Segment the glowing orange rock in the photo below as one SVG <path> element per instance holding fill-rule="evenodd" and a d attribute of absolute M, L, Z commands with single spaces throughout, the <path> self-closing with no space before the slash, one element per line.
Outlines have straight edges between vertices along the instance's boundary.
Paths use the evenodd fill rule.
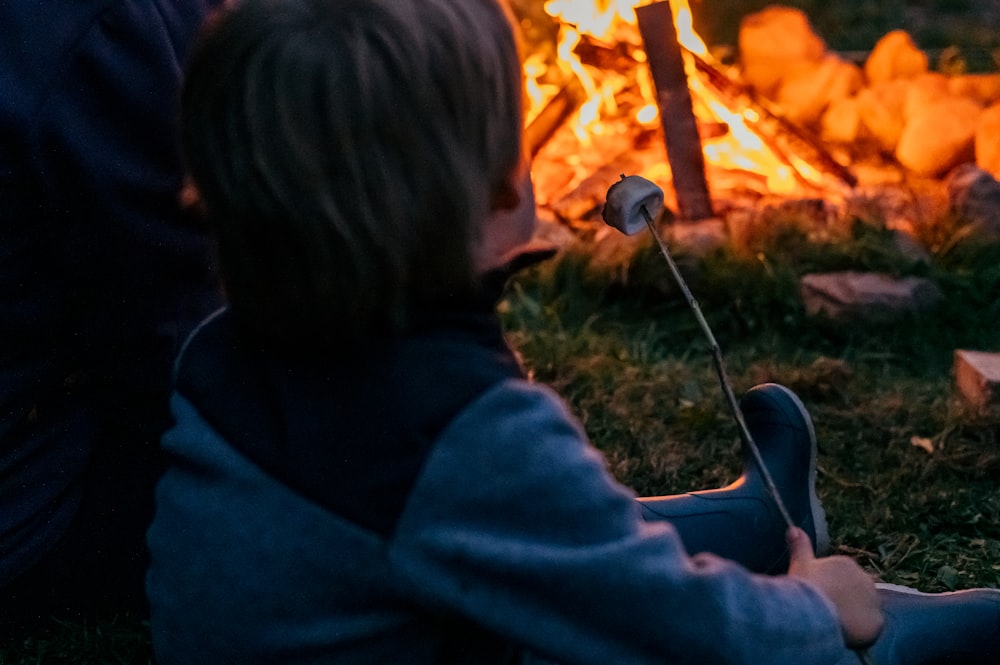
<path fill-rule="evenodd" d="M 974 142 L 976 161 L 979 167 L 989 172 L 996 178 L 1000 179 L 1000 101 L 988 108 L 983 112 L 976 130 Z"/>
<path fill-rule="evenodd" d="M 896 152 L 896 159 L 907 169 L 920 175 L 931 177 L 939 176 L 961 163 L 975 161 L 974 142 L 976 129 L 982 114 L 982 108 L 978 102 L 965 98 L 956 97 L 937 101 L 917 112 L 906 125 L 900 137 Z"/>
<path fill-rule="evenodd" d="M 738 42 L 743 79 L 760 93 L 773 98 L 782 81 L 813 69 L 825 57 L 826 47 L 824 40 L 815 33 L 806 14 L 800 10 L 781 6 L 773 6 L 747 16 L 741 21 Z"/>
<path fill-rule="evenodd" d="M 876 84 L 898 79 L 907 79 L 914 78 L 929 71 L 928 56 L 915 45 L 910 35 L 902 30 L 896 30 L 888 33 L 879 40 L 865 63 L 864 68 L 869 84 Z"/>

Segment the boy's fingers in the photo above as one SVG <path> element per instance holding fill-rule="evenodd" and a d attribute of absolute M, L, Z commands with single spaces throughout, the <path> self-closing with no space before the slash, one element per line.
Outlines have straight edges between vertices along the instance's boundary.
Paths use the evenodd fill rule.
<path fill-rule="evenodd" d="M 791 560 L 795 562 L 806 562 L 814 559 L 815 557 L 813 546 L 807 534 L 801 528 L 795 527 L 790 527 L 786 533 L 786 538 L 790 553 Z"/>

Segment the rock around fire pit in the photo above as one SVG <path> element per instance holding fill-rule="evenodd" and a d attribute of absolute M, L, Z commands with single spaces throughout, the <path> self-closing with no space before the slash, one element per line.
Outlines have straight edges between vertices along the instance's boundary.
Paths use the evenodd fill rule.
<path fill-rule="evenodd" d="M 814 32 L 806 15 L 797 9 L 774 6 L 745 18 L 740 29 L 739 46 L 742 77 L 754 91 L 776 102 L 788 119 L 818 132 L 823 139 L 856 158 L 873 149 L 892 156 L 911 173 L 937 178 L 961 163 L 972 161 L 995 176 L 1000 174 L 1000 73 L 972 74 L 949 74 L 932 70 L 929 56 L 902 30 L 891 31 L 880 40 L 861 65 L 827 49 L 824 39 Z"/>
<path fill-rule="evenodd" d="M 927 310 L 940 303 L 944 296 L 940 289 L 930 280 L 916 276 L 898 277 L 878 273 L 846 271 L 842 272 L 806 274 L 800 280 L 800 293 L 806 312 L 814 316 L 824 316 L 836 320 L 849 321 L 853 319 L 881 320 L 885 321 Z"/>

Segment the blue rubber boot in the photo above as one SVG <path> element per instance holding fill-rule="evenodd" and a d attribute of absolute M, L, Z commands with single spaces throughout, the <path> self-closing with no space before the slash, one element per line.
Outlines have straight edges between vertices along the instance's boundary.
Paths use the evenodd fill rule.
<path fill-rule="evenodd" d="M 710 552 L 738 562 L 756 572 L 776 574 L 786 572 L 789 560 L 785 536 L 787 526 L 749 449 L 744 443 L 742 476 L 733 483 L 721 489 L 639 499 L 644 517 L 649 520 L 667 520 L 676 528 L 689 553 Z M 799 398 L 792 391 L 780 385 L 771 383 L 757 386 L 748 391 L 741 400 L 741 408 L 749 431 L 793 521 L 809 535 L 818 557 L 828 553 L 829 543 L 825 514 L 815 491 L 816 467 L 816 440 L 811 418 Z"/>
<path fill-rule="evenodd" d="M 868 653 L 875 665 L 997 665 L 1000 661 L 1000 589 L 977 589 L 935 594 L 923 593 L 907 587 L 885 584 L 877 584 L 878 591 L 886 621 L 884 631 Z"/>

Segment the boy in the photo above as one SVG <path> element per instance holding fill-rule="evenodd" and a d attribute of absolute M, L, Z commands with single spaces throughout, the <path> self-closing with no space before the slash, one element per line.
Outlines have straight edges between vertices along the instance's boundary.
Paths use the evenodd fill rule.
<path fill-rule="evenodd" d="M 549 389 L 526 382 L 492 312 L 505 270 L 531 257 L 522 250 L 535 225 L 531 182 L 521 154 L 521 79 L 514 34 L 497 0 L 242 0 L 218 17 L 195 51 L 183 97 L 184 137 L 192 173 L 216 230 L 230 307 L 206 321 L 183 350 L 177 366 L 176 427 L 163 441 L 174 461 L 159 488 L 148 585 L 157 662 L 506 663 L 542 658 L 564 663 L 857 663 L 849 648 L 870 645 L 884 625 L 879 592 L 859 566 L 845 557 L 814 558 L 825 528 L 808 480 L 815 446 L 808 417 L 795 397 L 779 386 L 760 386 L 744 398 L 749 424 L 771 461 L 795 460 L 774 472 L 805 529 L 789 529 L 789 575 L 763 575 L 706 551 L 761 534 L 774 545 L 773 527 L 757 518 L 771 511 L 754 470 L 725 490 L 640 502 L 614 481 L 563 404 Z M 715 514 L 742 522 L 743 535 L 710 528 Z M 998 604 L 987 598 L 973 619 L 996 624 Z M 881 642 L 892 656 L 896 621 Z M 754 566 L 768 569 L 771 552 Z"/>

